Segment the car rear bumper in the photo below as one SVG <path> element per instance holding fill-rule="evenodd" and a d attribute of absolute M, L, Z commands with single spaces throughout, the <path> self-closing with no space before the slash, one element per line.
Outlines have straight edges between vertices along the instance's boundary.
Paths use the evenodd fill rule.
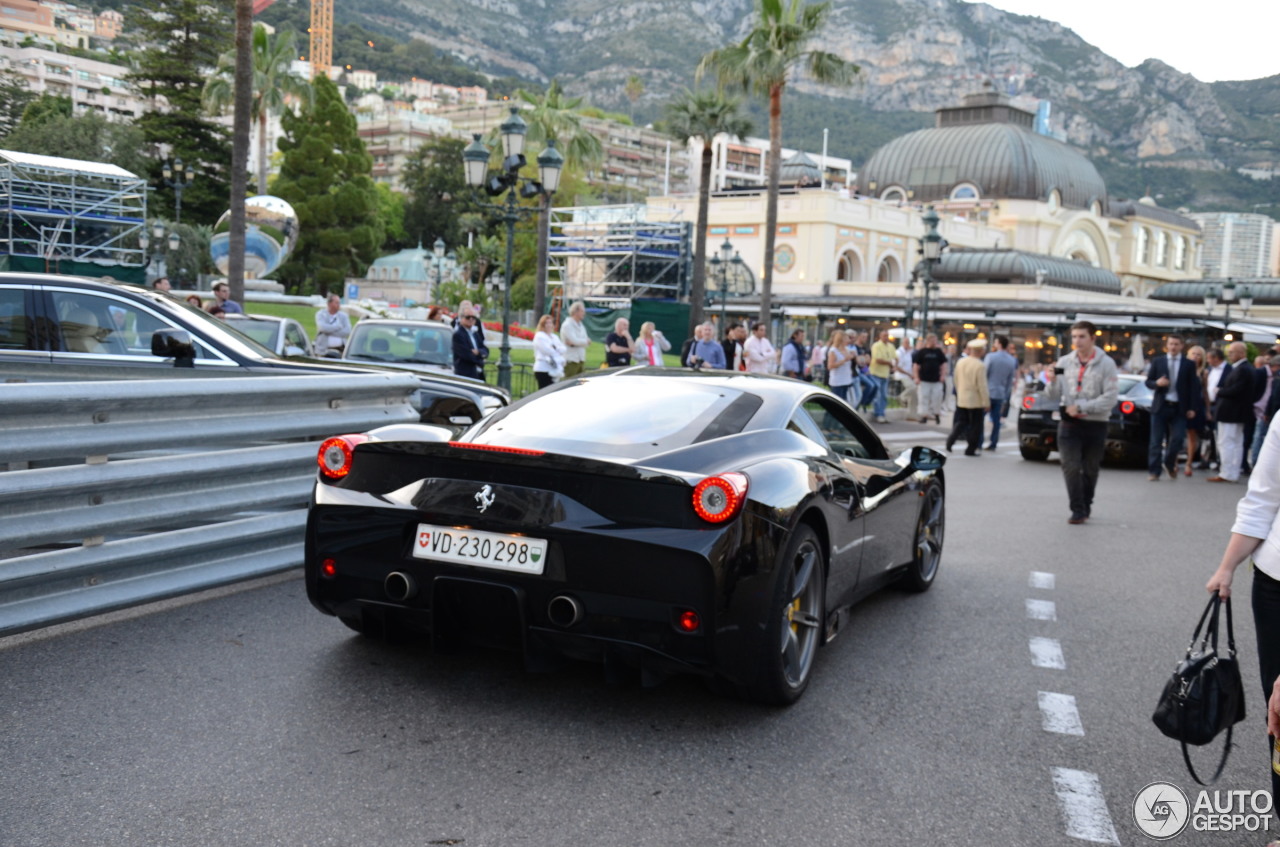
<path fill-rule="evenodd" d="M 544 573 L 532 575 L 414 557 L 411 552 L 421 514 L 403 509 L 313 505 L 308 520 L 305 575 L 308 598 L 322 612 L 358 621 L 365 632 L 408 630 L 430 637 L 437 645 L 465 642 L 520 651 L 529 669 L 545 669 L 562 657 L 603 662 L 607 669 L 620 663 L 658 674 L 675 672 L 719 673 L 739 679 L 747 665 L 743 641 L 753 635 L 743 621 L 759 619 L 757 580 L 769 578 L 738 545 L 752 533 L 742 531 L 742 519 L 725 528 L 675 529 L 567 526 L 541 526 L 537 534 L 549 542 Z M 413 583 L 411 597 L 393 597 L 386 580 L 393 573 Z M 782 541 L 781 529 L 764 523 L 765 550 Z M 685 612 L 695 612 L 701 625 L 689 633 L 677 624 Z M 332 560 L 333 576 L 322 575 L 321 562 Z"/>

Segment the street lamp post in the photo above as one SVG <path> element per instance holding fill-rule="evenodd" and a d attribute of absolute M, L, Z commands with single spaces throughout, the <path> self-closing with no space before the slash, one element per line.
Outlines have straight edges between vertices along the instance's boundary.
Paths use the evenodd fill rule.
<path fill-rule="evenodd" d="M 176 231 L 170 231 L 161 223 L 157 221 L 153 225 L 149 236 L 144 226 L 138 235 L 138 245 L 143 252 L 144 264 L 144 277 L 146 271 L 151 265 L 154 258 L 158 255 L 162 241 L 166 241 L 169 253 L 175 252 L 180 245 L 181 241 L 180 237 Z M 157 243 L 155 252 L 149 252 L 153 240 Z"/>
<path fill-rule="evenodd" d="M 921 336 L 928 335 L 929 295 L 938 293 L 938 288 L 933 278 L 933 267 L 940 258 L 942 238 L 937 228 L 940 219 L 933 206 L 929 206 L 922 217 L 926 231 L 923 237 L 921 250 L 923 255 L 922 272 L 922 286 L 923 290 Z"/>
<path fill-rule="evenodd" d="M 474 134 L 472 142 L 463 152 L 466 180 L 474 195 L 476 189 L 482 188 L 489 197 L 497 197 L 506 193 L 505 203 L 479 203 L 482 207 L 498 211 L 506 227 L 506 260 L 503 272 L 503 320 L 501 350 L 498 368 L 498 385 L 509 392 L 511 386 L 511 369 L 509 336 L 514 232 L 516 222 L 522 217 L 536 213 L 536 209 L 518 204 L 520 198 L 529 199 L 556 192 L 565 159 L 555 147 L 555 139 L 548 139 L 546 148 L 537 158 L 539 180 L 521 177 L 519 171 L 527 163 L 523 151 L 528 124 L 519 116 L 517 107 L 511 106 L 510 117 L 499 126 L 504 159 L 497 174 L 489 174 L 490 150 L 482 143 L 480 134 Z"/>
<path fill-rule="evenodd" d="M 182 192 L 192 185 L 194 174 L 188 171 L 180 157 L 164 163 L 162 169 L 162 173 L 164 184 L 175 192 L 175 223 L 180 223 L 181 217 Z M 262 188 L 263 194 L 266 188 Z"/>
<path fill-rule="evenodd" d="M 719 282 L 719 290 L 721 297 L 720 324 L 719 330 L 722 335 L 726 331 L 728 282 L 731 266 L 736 273 L 743 263 L 739 253 L 733 249 L 731 242 L 727 238 L 721 246 L 718 254 L 713 256 L 709 261 L 712 271 L 717 275 Z"/>
<path fill-rule="evenodd" d="M 1227 281 L 1220 290 L 1214 286 L 1210 286 L 1203 296 L 1203 301 L 1210 318 L 1220 297 L 1224 307 L 1224 336 L 1230 333 L 1231 305 L 1237 298 L 1237 287 L 1233 279 L 1229 277 Z M 1239 301 L 1246 314 L 1250 311 L 1253 303 L 1252 291 L 1247 286 L 1239 291 L 1240 296 Z"/>
<path fill-rule="evenodd" d="M 442 238 L 438 237 L 433 244 L 433 250 L 435 269 L 435 288 L 433 292 L 429 292 L 427 299 L 429 303 L 435 298 L 439 298 L 439 293 L 442 281 L 442 261 L 445 256 L 446 245 Z"/>

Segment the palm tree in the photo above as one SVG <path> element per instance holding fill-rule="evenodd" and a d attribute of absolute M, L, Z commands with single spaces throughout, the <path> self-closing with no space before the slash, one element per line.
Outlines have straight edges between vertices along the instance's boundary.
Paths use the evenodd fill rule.
<path fill-rule="evenodd" d="M 268 117 L 283 110 L 289 97 L 310 104 L 313 90 L 307 81 L 290 73 L 290 65 L 297 53 L 297 35 L 292 29 L 279 31 L 273 41 L 263 24 L 255 24 L 252 33 L 252 89 L 251 114 L 258 127 L 258 162 L 257 193 L 266 193 L 269 158 L 267 139 Z M 205 109 L 212 114 L 219 114 L 232 102 L 234 87 L 232 82 L 235 66 L 234 52 L 230 51 L 220 57 L 214 73 L 207 81 L 203 93 Z"/>
<path fill-rule="evenodd" d="M 777 205 L 781 152 L 782 96 L 789 76 L 794 69 L 802 67 L 812 81 L 826 84 L 849 85 L 859 71 L 858 67 L 829 52 L 806 49 L 809 41 L 823 29 L 830 8 L 827 2 L 804 6 L 800 0 L 771 0 L 760 0 L 759 18 L 742 42 L 714 50 L 702 58 L 697 71 L 699 77 L 708 70 L 714 72 L 722 85 L 736 86 L 767 97 L 769 104 L 770 143 L 765 232 L 765 249 L 761 296 L 760 321 L 770 320 L 772 281 L 777 222 Z"/>
<path fill-rule="evenodd" d="M 629 116 L 634 124 L 634 106 L 637 100 L 643 95 L 645 88 L 644 82 L 639 76 L 631 75 L 626 81 L 624 87 L 624 94 L 630 105 Z"/>
<path fill-rule="evenodd" d="M 564 169 L 589 167 L 603 159 L 603 148 L 599 139 L 582 125 L 583 116 L 577 112 L 582 103 L 582 98 L 567 98 L 558 80 L 553 79 L 546 93 L 542 95 L 518 89 L 517 95 L 532 107 L 523 116 L 528 124 L 528 149 L 535 149 L 550 140 L 555 140 L 565 160 Z M 543 314 L 545 309 L 549 244 L 550 196 L 544 193 L 539 199 L 539 209 L 534 307 L 535 317 Z"/>
<path fill-rule="evenodd" d="M 706 249 L 708 212 L 712 178 L 713 154 L 712 141 L 718 134 L 740 137 L 750 132 L 750 122 L 738 112 L 740 102 L 717 91 L 705 91 L 693 92 L 686 90 L 667 105 L 668 131 L 686 144 L 695 139 L 702 144 L 693 272 L 690 295 L 689 337 L 702 321 L 706 287 Z"/>

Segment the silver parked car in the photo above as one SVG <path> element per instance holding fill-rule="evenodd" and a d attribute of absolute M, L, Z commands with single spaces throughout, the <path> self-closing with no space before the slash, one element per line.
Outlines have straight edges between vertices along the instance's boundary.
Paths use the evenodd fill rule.
<path fill-rule="evenodd" d="M 256 314 L 241 314 L 233 313 L 224 315 L 226 322 L 232 327 L 248 336 L 263 346 L 282 356 L 301 356 L 310 355 L 312 351 L 312 343 L 307 332 L 298 321 L 288 318 Z"/>

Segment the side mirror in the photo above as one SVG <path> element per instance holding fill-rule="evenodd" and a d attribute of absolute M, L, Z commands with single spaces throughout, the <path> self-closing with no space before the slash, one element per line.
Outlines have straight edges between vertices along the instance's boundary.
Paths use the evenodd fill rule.
<path fill-rule="evenodd" d="M 923 471 L 933 471 L 942 468 L 946 461 L 946 457 L 940 452 L 931 448 L 917 445 L 912 448 L 910 456 L 910 465 L 914 470 Z"/>
<path fill-rule="evenodd" d="M 153 356 L 174 359 L 175 367 L 194 367 L 194 361 L 196 354 L 194 342 L 189 331 L 178 329 L 161 329 L 154 332 L 151 339 L 151 352 Z"/>

